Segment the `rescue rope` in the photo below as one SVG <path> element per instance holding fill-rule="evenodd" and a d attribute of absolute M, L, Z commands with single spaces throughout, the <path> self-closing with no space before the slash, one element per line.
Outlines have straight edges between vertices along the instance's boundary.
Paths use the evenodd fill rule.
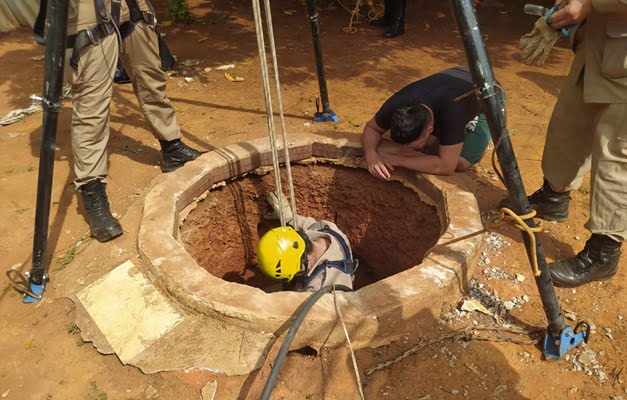
<path fill-rule="evenodd" d="M 277 195 L 279 204 L 279 216 L 281 226 L 285 226 L 285 217 L 283 213 L 283 202 L 281 197 L 282 189 L 279 167 L 279 163 L 274 126 L 273 112 L 269 81 L 268 70 L 263 33 L 263 28 L 261 20 L 259 0 L 252 0 L 253 9 L 257 41 L 260 60 L 261 71 L 264 93 L 268 129 L 272 155 L 272 159 L 274 170 L 274 174 L 277 191 Z"/>
<path fill-rule="evenodd" d="M 24 295 L 27 295 L 35 299 L 40 300 L 42 299 L 42 296 L 34 293 L 30 290 L 30 285 L 29 278 L 19 270 L 13 268 L 6 271 L 6 275 L 11 285 L 15 290 Z"/>
<path fill-rule="evenodd" d="M 365 398 L 362 385 L 358 367 L 355 355 L 349 335 L 345 323 L 341 310 L 337 302 L 337 297 L 335 287 L 335 285 L 332 285 L 333 289 L 334 303 L 336 312 L 340 320 L 343 330 L 344 334 L 346 338 L 351 355 L 351 358 L 357 382 L 361 400 L 365 400 Z"/>
<path fill-rule="evenodd" d="M 537 249 L 535 233 L 542 232 L 542 225 L 540 221 L 536 227 L 530 227 L 524 220 L 535 218 L 536 211 L 532 210 L 528 214 L 518 215 L 510 209 L 504 207 L 499 210 L 499 221 L 488 222 L 487 227 L 479 231 L 468 234 L 437 245 L 428 250 L 424 257 L 434 250 L 474 236 L 493 231 L 501 226 L 505 223 L 509 223 L 528 235 L 530 243 L 531 253 L 531 262 L 534 275 L 537 277 L 541 275 L 538 265 L 537 258 Z M 507 188 L 505 180 L 501 172 L 497 166 L 497 150 L 505 137 L 509 135 L 505 130 L 501 134 L 492 152 L 491 161 L 493 169 L 503 185 Z M 482 96 L 478 89 L 474 89 L 461 95 L 453 100 L 456 102 L 473 94 L 482 99 Z M 498 82 L 494 85 L 502 92 L 505 92 L 503 87 Z"/>
<path fill-rule="evenodd" d="M 291 169 L 291 163 L 289 153 L 287 138 L 287 132 L 284 115 L 280 83 L 277 57 L 273 31 L 273 27 L 270 0 L 265 0 L 264 2 L 266 15 L 266 23 L 268 31 L 268 37 L 270 44 L 275 81 L 276 86 L 277 100 L 279 111 L 282 134 L 283 145 L 289 194 L 291 202 L 292 215 L 294 228 L 298 229 L 300 226 L 298 223 L 298 216 L 295 199 L 295 195 L 293 185 L 293 179 Z"/>
<path fill-rule="evenodd" d="M 350 18 L 349 25 L 348 26 L 343 28 L 343 31 L 347 33 L 352 34 L 357 33 L 358 29 L 353 27 L 353 21 L 355 17 L 359 18 L 359 9 L 361 5 L 361 0 L 357 0 L 356 4 L 354 8 L 351 12 L 351 16 Z"/>
<path fill-rule="evenodd" d="M 438 248 L 445 247 L 460 241 L 489 232 L 493 232 L 508 222 L 521 231 L 527 233 L 529 238 L 532 255 L 531 260 L 533 272 L 536 277 L 542 275 L 537 263 L 536 242 L 535 233 L 541 232 L 542 228 L 541 224 L 533 228 L 526 224 L 524 220 L 534 218 L 536 214 L 536 210 L 531 210 L 531 212 L 520 216 L 510 209 L 505 207 L 500 209 L 497 218 L 488 221 L 485 228 L 475 232 L 452 239 L 443 243 L 437 244 L 431 248 L 425 253 L 425 257 Z"/>
<path fill-rule="evenodd" d="M 518 327 L 512 327 L 508 328 L 502 327 L 477 326 L 463 328 L 430 340 L 421 340 L 418 344 L 407 350 L 400 355 L 390 360 L 383 362 L 365 370 L 365 375 L 370 376 L 376 372 L 392 366 L 402 361 L 412 355 L 425 348 L 443 341 L 451 339 L 455 341 L 464 340 L 466 341 L 475 340 L 495 342 L 503 342 L 517 344 L 536 344 L 542 341 L 542 336 L 546 331 L 543 329 L 526 329 Z M 540 336 L 536 339 L 521 339 L 509 336 L 504 336 L 499 334 L 490 336 L 486 335 L 477 334 L 476 331 L 493 332 L 503 332 L 520 335 L 533 336 Z"/>

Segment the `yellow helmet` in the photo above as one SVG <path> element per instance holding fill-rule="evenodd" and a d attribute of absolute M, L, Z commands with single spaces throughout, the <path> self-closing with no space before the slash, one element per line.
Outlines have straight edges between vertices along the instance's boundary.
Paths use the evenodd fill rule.
<path fill-rule="evenodd" d="M 301 258 L 305 251 L 305 241 L 292 227 L 286 226 L 284 227 L 274 228 L 263 235 L 259 242 L 257 255 L 258 265 L 262 272 L 269 277 L 278 280 L 291 281 L 301 268 Z"/>

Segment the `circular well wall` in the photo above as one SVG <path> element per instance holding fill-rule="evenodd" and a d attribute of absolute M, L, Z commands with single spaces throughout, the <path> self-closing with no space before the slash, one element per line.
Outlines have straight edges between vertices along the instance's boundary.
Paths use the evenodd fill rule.
<path fill-rule="evenodd" d="M 323 163 L 312 163 L 303 165 L 291 165 L 298 215 L 333 221 L 349 238 L 354 255 L 360 262 L 355 278 L 355 290 L 408 269 L 420 263 L 426 251 L 438 241 L 441 229 L 436 207 L 423 202 L 414 191 L 398 182 L 388 182 L 372 177 L 366 170 Z M 267 220 L 263 216 L 271 210 L 265 199 L 266 193 L 275 190 L 274 174 L 267 170 L 262 174 L 251 174 L 228 181 L 225 185 L 210 190 L 193 208 L 179 227 L 179 238 L 200 266 L 216 277 L 270 291 L 276 290 L 277 282 L 266 277 L 256 269 L 256 254 L 259 238 L 270 229 L 279 225 L 278 220 Z M 285 169 L 282 168 L 284 191 L 287 194 Z"/>
<path fill-rule="evenodd" d="M 351 204 L 342 199 L 342 185 L 325 184 L 325 180 L 352 184 L 357 196 L 367 202 L 368 184 L 355 184 L 373 178 L 363 170 L 356 169 L 361 151 L 358 141 L 343 138 L 297 138 L 290 143 L 290 157 L 293 162 L 305 160 L 325 160 L 341 166 L 317 165 L 294 165 L 295 173 L 316 179 L 295 178 L 295 185 L 312 185 L 297 190 L 300 196 L 307 195 L 310 199 L 297 198 L 298 212 L 318 218 L 335 219 L 351 240 L 356 253 L 371 270 L 383 272 L 354 292 L 324 295 L 311 310 L 296 336 L 293 346 L 318 345 L 336 346 L 346 342 L 343 333 L 337 326 L 335 302 L 341 307 L 354 347 L 376 346 L 388 343 L 405 333 L 408 321 L 424 315 L 438 315 L 443 302 L 454 301 L 464 289 L 467 276 L 482 243 L 480 236 L 460 241 L 449 246 L 437 247 L 423 260 L 424 251 L 436 242 L 440 243 L 483 229 L 477 203 L 462 174 L 449 177 L 424 176 L 407 171 L 395 171 L 392 182 L 374 182 L 382 188 L 374 190 L 381 195 L 371 204 L 379 204 L 381 208 L 362 212 L 356 203 Z M 178 302 L 218 322 L 257 332 L 281 333 L 310 293 L 286 292 L 267 293 L 259 288 L 235 282 L 250 279 L 255 270 L 243 268 L 254 264 L 257 238 L 265 223 L 260 217 L 266 209 L 264 196 L 272 182 L 271 176 L 254 176 L 249 172 L 272 165 L 270 147 L 266 138 L 232 145 L 212 151 L 173 173 L 162 176 L 146 198 L 138 240 L 140 254 L 158 283 Z M 202 196 L 209 206 L 218 190 L 226 195 L 222 210 L 231 208 L 232 218 L 248 218 L 244 224 L 226 220 L 226 214 L 204 216 L 212 221 L 205 229 L 198 223 L 204 212 L 212 214 L 211 207 L 190 211 Z M 220 272 L 209 273 L 202 265 L 211 259 L 205 255 L 209 241 L 215 247 L 210 251 L 239 252 L 235 264 L 221 271 L 223 276 L 230 272 L 231 281 L 223 279 Z M 220 225 L 244 228 L 236 238 L 240 243 L 233 243 L 233 237 L 193 236 L 204 230 L 220 231 Z M 373 213 L 385 211 L 385 206 L 407 211 L 372 223 L 365 222 Z M 401 236 L 415 232 L 436 232 L 436 236 L 414 238 L 415 244 Z M 380 255 L 374 243 L 386 243 L 385 256 Z M 420 204 L 413 214 L 400 204 Z M 196 249 L 187 250 L 183 242 L 196 243 Z M 242 184 L 247 178 L 249 188 L 243 191 Z M 245 209 L 237 209 L 237 204 L 245 204 Z M 379 266 L 381 258 L 386 262 L 384 267 Z M 213 212 L 221 208 L 216 202 Z M 392 263 L 389 257 L 397 257 Z"/>

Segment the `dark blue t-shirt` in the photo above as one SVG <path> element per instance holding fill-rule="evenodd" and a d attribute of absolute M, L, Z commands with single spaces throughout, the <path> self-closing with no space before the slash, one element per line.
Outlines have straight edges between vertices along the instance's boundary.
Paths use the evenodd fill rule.
<path fill-rule="evenodd" d="M 456 67 L 435 74 L 410 84 L 393 95 L 384 103 L 375 116 L 375 121 L 381 128 L 390 129 L 392 115 L 398 108 L 412 106 L 419 104 L 426 104 L 434 113 L 434 128 L 433 135 L 437 137 L 441 145 L 452 145 L 463 143 L 466 124 L 478 115 L 480 108 L 479 102 L 474 92 L 455 101 L 454 100 L 475 89 L 471 75 L 467 69 L 462 67 Z"/>

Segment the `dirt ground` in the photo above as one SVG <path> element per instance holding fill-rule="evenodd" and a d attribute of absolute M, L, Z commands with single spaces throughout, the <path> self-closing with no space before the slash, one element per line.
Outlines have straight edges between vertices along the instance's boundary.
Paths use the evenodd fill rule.
<path fill-rule="evenodd" d="M 627 398 L 626 373 L 625 271 L 627 257 L 622 257 L 620 272 L 612 281 L 558 292 L 570 325 L 583 318 L 594 327 L 590 344 L 558 362 L 543 361 L 538 347 L 507 342 L 471 340 L 443 340 L 426 347 L 394 365 L 366 377 L 362 371 L 402 354 L 422 339 L 429 340 L 448 335 L 461 327 L 490 324 L 493 319 L 475 312 L 460 312 L 457 303 L 443 308 L 441 315 L 421 315 L 422 326 L 412 326 L 405 338 L 383 348 L 359 350 L 356 355 L 368 399 L 614 399 Z M 414 79 L 466 62 L 447 2 L 408 1 L 406 34 L 393 40 L 383 40 L 380 31 L 361 23 L 353 36 L 343 32 L 350 15 L 337 4 L 321 12 L 321 33 L 331 104 L 342 120 L 337 124 L 310 125 L 317 88 L 310 33 L 303 4 L 280 0 L 272 6 L 288 132 L 358 133 L 388 95 Z M 145 375 L 133 367 L 122 365 L 114 355 L 101 355 L 88 343 L 83 342 L 74 323 L 74 304 L 51 289 L 40 305 L 24 305 L 3 276 L 0 297 L 0 399 L 198 399 L 206 382 L 217 380 L 217 399 L 258 398 L 269 367 L 245 377 L 228 377 L 206 371 L 179 371 Z M 248 1 L 189 1 L 197 23 L 164 28 L 169 46 L 180 61 L 199 60 L 199 65 L 188 67 L 179 64 L 167 87 L 187 144 L 207 150 L 266 135 L 266 123 L 252 15 Z M 484 0 L 477 10 L 497 79 L 508 91 L 508 120 L 520 169 L 529 193 L 542 183 L 540 163 L 546 127 L 562 80 L 573 56 L 564 44 L 554 50 L 546 66 L 526 66 L 518 56 L 517 39 L 532 28 L 534 20 L 522 13 L 522 1 L 504 2 Z M 40 139 L 41 113 L 0 129 L 0 226 L 2 268 L 30 266 Z M 507 228 L 486 238 L 486 247 L 469 294 L 484 300 L 505 324 L 545 328 L 546 323 L 518 230 Z M 160 172 L 158 144 L 148 129 L 129 86 L 117 86 L 111 107 L 110 180 L 107 188 L 113 211 L 123 217 L 131 205 L 140 203 Z M 81 280 L 81 255 L 74 249 L 89 230 L 74 190 L 69 126 L 71 114 L 70 101 L 66 101 L 59 120 L 49 239 L 53 282 L 58 268 L 69 268 Z M 273 399 L 356 399 L 356 383 L 347 351 L 321 351 L 318 356 L 291 354 L 283 366 Z M 43 48 L 36 46 L 28 29 L 0 34 L 2 77 L 0 84 L 0 115 L 30 105 L 29 95 L 42 92 Z M 589 183 L 572 194 L 571 215 L 567 223 L 545 224 L 541 239 L 549 260 L 571 256 L 582 248 L 588 232 L 582 227 L 588 215 Z M 486 157 L 471 173 L 477 197 L 481 210 L 494 210 L 504 193 Z M 241 82 L 230 82 L 214 67 L 232 63 L 237 67 L 229 72 L 245 79 Z M 157 10 L 165 10 L 166 0 L 156 1 Z M 114 244 L 89 244 L 110 249 Z"/>

